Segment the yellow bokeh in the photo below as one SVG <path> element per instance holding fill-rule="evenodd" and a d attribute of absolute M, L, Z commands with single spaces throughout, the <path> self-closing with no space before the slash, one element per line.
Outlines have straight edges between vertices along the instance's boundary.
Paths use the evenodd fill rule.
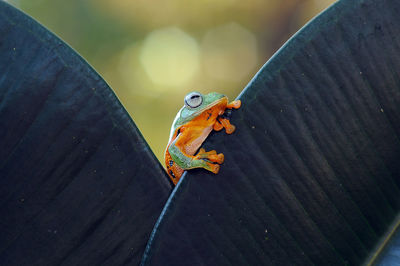
<path fill-rule="evenodd" d="M 239 81 L 246 77 L 256 66 L 258 55 L 257 41 L 255 35 L 248 30 L 236 23 L 233 22 L 210 29 L 205 35 L 202 42 L 202 48 L 204 67 L 206 74 L 214 78 L 232 81 Z"/>
<path fill-rule="evenodd" d="M 157 84 L 167 86 L 169 90 L 186 83 L 194 76 L 199 67 L 199 48 L 196 40 L 178 28 L 174 27 L 167 27 L 169 28 L 158 29 L 151 32 L 147 35 L 143 42 L 139 57 L 143 67 L 152 81 Z"/>

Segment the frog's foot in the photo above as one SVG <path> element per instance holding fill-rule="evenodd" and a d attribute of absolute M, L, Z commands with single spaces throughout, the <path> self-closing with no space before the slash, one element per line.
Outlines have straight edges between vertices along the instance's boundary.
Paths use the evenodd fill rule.
<path fill-rule="evenodd" d="M 214 172 L 212 173 L 216 174 L 218 173 L 220 169 L 220 165 L 219 164 L 215 164 L 208 162 L 206 162 L 206 166 L 204 168 L 209 171 Z"/>
<path fill-rule="evenodd" d="M 208 158 L 199 159 L 198 156 L 199 155 L 194 156 L 193 160 L 191 160 L 190 168 L 189 166 L 187 169 L 199 168 L 203 168 L 216 174 L 219 172 L 220 166 L 218 163 L 212 163 L 210 160 L 210 156 L 211 156 L 212 159 L 215 156 L 219 156 L 217 154 L 213 154 L 208 157 Z"/>
<path fill-rule="evenodd" d="M 232 109 L 232 108 L 236 109 L 240 108 L 241 104 L 241 101 L 240 100 L 237 100 L 233 101 L 231 103 L 227 104 L 227 108 Z"/>
<path fill-rule="evenodd" d="M 227 134 L 232 134 L 235 130 L 235 126 L 229 123 L 231 122 L 226 118 L 219 117 L 218 120 L 221 125 L 225 128 Z"/>
<path fill-rule="evenodd" d="M 219 131 L 223 129 L 224 128 L 222 124 L 217 121 L 216 121 L 213 127 L 213 128 L 215 131 Z"/>
<path fill-rule="evenodd" d="M 198 153 L 194 158 L 197 159 L 205 159 L 211 162 L 222 164 L 224 160 L 224 156 L 222 153 L 218 154 L 217 154 L 215 150 L 214 150 L 207 152 L 202 148 L 201 148 Z"/>

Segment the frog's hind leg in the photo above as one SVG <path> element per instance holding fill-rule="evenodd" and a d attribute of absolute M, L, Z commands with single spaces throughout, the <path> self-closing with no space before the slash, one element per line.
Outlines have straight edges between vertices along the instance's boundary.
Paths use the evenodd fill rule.
<path fill-rule="evenodd" d="M 219 117 L 218 120 L 221 125 L 225 128 L 227 134 L 232 134 L 235 130 L 235 126 L 231 124 L 229 120 L 227 118 Z"/>
<path fill-rule="evenodd" d="M 217 154 L 215 150 L 207 152 L 203 149 L 200 149 L 198 154 L 196 156 L 192 156 L 182 152 L 179 148 L 177 148 L 174 142 L 169 146 L 168 150 L 174 163 L 181 168 L 185 170 L 196 168 L 203 168 L 216 174 L 219 172 L 220 167 L 218 163 L 222 163 L 224 161 L 224 157 L 223 153 Z"/>

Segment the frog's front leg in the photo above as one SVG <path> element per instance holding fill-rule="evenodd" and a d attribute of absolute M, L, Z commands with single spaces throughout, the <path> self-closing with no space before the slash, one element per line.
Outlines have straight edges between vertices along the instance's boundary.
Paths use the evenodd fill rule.
<path fill-rule="evenodd" d="M 219 131 L 224 128 L 226 129 L 226 133 L 228 134 L 232 134 L 235 130 L 235 126 L 231 124 L 230 123 L 229 119 L 219 116 L 217 119 L 217 120 L 213 126 L 213 128 L 215 131 Z M 240 108 L 241 104 L 241 101 L 239 100 L 235 100 L 228 104 L 227 104 L 226 108 L 228 109 L 232 109 L 232 108 L 236 109 Z"/>
<path fill-rule="evenodd" d="M 219 163 L 222 163 L 224 160 L 224 154 L 218 154 L 214 151 L 207 152 L 203 149 L 200 149 L 199 153 L 195 156 L 192 156 L 185 153 L 175 145 L 176 140 L 169 146 L 168 150 L 174 162 L 180 167 L 185 170 L 196 168 L 203 168 L 214 173 L 218 173 L 220 168 Z"/>

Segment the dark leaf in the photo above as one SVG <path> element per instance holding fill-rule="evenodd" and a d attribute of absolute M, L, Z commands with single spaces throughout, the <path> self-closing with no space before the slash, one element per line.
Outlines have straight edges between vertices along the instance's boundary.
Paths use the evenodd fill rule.
<path fill-rule="evenodd" d="M 225 161 L 218 176 L 199 169 L 187 172 L 172 194 L 156 226 L 142 262 L 146 265 L 324 265 L 360 264 L 368 261 L 400 210 L 400 77 L 400 2 L 396 0 L 342 0 L 323 13 L 294 36 L 262 69 L 239 97 L 242 101 L 242 108 L 232 113 L 232 122 L 238 130 L 232 135 L 213 133 L 205 144 L 206 150 L 214 149 L 225 154 Z"/>
<path fill-rule="evenodd" d="M 0 265 L 106 265 L 138 264 L 152 228 L 170 192 L 171 187 L 164 172 L 136 127 L 109 87 L 76 53 L 48 31 L 19 11 L 0 1 L 0 215 Z"/>
<path fill-rule="evenodd" d="M 400 265 L 400 236 L 399 225 L 399 221 L 397 220 L 393 229 L 393 230 L 388 232 L 389 234 L 388 236 L 380 246 L 385 247 L 380 253 L 378 258 L 376 261 L 376 265 L 383 266 L 395 266 Z M 385 244 L 387 244 L 386 248 Z M 389 243 L 384 243 L 387 242 Z"/>

